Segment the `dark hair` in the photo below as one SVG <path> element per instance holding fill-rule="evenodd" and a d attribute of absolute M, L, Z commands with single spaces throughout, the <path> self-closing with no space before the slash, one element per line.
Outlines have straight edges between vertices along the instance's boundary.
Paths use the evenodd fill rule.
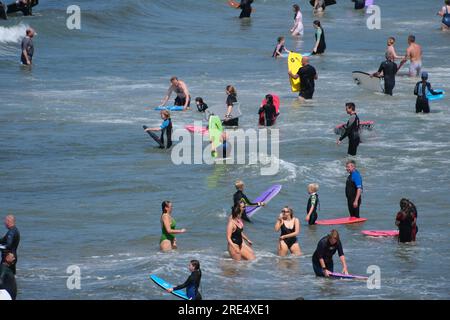
<path fill-rule="evenodd" d="M 234 219 L 238 217 L 241 212 L 240 203 L 236 204 L 232 209 L 232 218 Z"/>
<path fill-rule="evenodd" d="M 286 38 L 282 36 L 281 36 L 277 38 L 277 42 L 280 42 L 284 39 Z M 449 1 L 450 1 L 450 0 L 449 0 Z"/>
<path fill-rule="evenodd" d="M 402 198 L 400 201 L 400 207 L 402 211 L 406 209 L 409 205 L 409 200 L 405 198 Z"/>
<path fill-rule="evenodd" d="M 204 103 L 202 97 L 196 97 L 195 100 L 196 102 L 200 102 L 202 105 Z"/>
<path fill-rule="evenodd" d="M 300 11 L 300 8 L 298 4 L 294 4 L 293 7 L 294 8 L 296 12 Z"/>
<path fill-rule="evenodd" d="M 353 102 L 347 102 L 345 105 L 346 107 L 352 109 L 350 110 L 355 111 L 356 106 L 355 105 Z"/>
<path fill-rule="evenodd" d="M 408 38 L 409 41 L 414 42 L 415 42 L 415 36 L 413 35 L 409 35 Z"/>
<path fill-rule="evenodd" d="M 171 205 L 171 201 L 165 200 L 164 202 L 163 200 L 161 207 L 162 205 L 162 213 L 165 213 L 166 212 L 166 208 L 167 208 L 170 203 Z"/>
<path fill-rule="evenodd" d="M 319 20 L 316 20 L 312 23 L 315 25 L 316 25 L 321 28 L 321 24 Z"/>
<path fill-rule="evenodd" d="M 271 94 L 267 94 L 265 97 L 266 101 L 266 104 L 272 106 L 274 104 L 273 101 L 273 96 Z"/>
<path fill-rule="evenodd" d="M 195 270 L 200 270 L 200 262 L 197 260 L 191 260 L 190 262 L 192 266 L 193 266 Z"/>
<path fill-rule="evenodd" d="M 171 83 L 173 80 L 177 80 L 179 79 L 175 76 L 174 76 L 170 78 Z"/>
<path fill-rule="evenodd" d="M 227 85 L 226 88 L 227 91 L 232 95 L 237 96 L 237 92 L 235 88 L 233 88 L 235 87 L 231 85 Z"/>
<path fill-rule="evenodd" d="M 406 215 L 411 217 L 412 218 L 417 215 L 417 210 L 415 206 L 409 199 L 403 198 L 400 201 L 400 205 L 401 211 L 405 213 Z"/>
<path fill-rule="evenodd" d="M 450 5 L 450 0 L 445 0 L 445 4 L 448 5 Z"/>

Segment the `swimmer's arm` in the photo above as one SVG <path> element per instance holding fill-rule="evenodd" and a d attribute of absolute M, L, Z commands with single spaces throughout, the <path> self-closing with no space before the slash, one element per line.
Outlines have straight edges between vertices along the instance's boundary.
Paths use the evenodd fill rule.
<path fill-rule="evenodd" d="M 299 77 L 299 75 L 298 74 L 294 74 L 290 71 L 288 71 L 289 76 L 294 79 L 300 78 Z"/>
<path fill-rule="evenodd" d="M 164 227 L 167 233 L 172 234 L 177 234 L 184 233 L 185 231 L 185 229 L 177 230 L 179 229 L 172 229 L 171 227 L 171 223 L 170 218 L 166 215 L 163 216 L 163 221 Z"/>
<path fill-rule="evenodd" d="M 161 129 L 162 128 L 158 128 L 154 127 L 156 128 L 147 128 L 143 131 L 149 132 L 150 131 L 160 131 Z"/>
<path fill-rule="evenodd" d="M 172 288 L 173 291 L 175 291 L 186 288 L 192 281 L 193 281 L 192 276 L 191 274 L 184 283 L 175 287 Z"/>
<path fill-rule="evenodd" d="M 278 232 L 280 230 L 282 223 L 282 221 L 281 216 L 280 216 L 275 224 L 275 228 L 274 226 L 275 232 Z"/>
<path fill-rule="evenodd" d="M 429 83 L 427 83 L 428 90 L 429 90 L 432 95 L 439 95 L 440 93 L 435 91 L 431 88 L 431 84 Z"/>
<path fill-rule="evenodd" d="M 168 101 L 173 91 L 173 86 L 171 85 L 168 90 L 166 95 L 163 99 L 161 103 L 161 105 L 165 105 Z"/>
<path fill-rule="evenodd" d="M 346 256 L 342 255 L 340 257 L 341 262 L 343 266 L 343 272 L 344 274 L 348 274 L 348 270 L 345 257 Z"/>
<path fill-rule="evenodd" d="M 252 245 L 252 241 L 242 232 L 241 234 L 243 239 L 249 244 Z"/>

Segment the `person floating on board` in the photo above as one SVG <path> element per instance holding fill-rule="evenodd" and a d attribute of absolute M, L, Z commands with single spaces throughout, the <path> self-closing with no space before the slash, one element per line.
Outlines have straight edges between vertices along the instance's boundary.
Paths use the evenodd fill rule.
<path fill-rule="evenodd" d="M 293 6 L 294 16 L 294 22 L 293 26 L 290 30 L 292 36 L 301 36 L 301 38 L 304 34 L 304 28 L 302 20 L 302 14 L 300 10 L 300 6 L 298 4 L 294 4 Z"/>
<path fill-rule="evenodd" d="M 13 253 L 14 257 L 14 261 L 10 265 L 11 270 L 15 276 L 16 273 L 17 251 L 20 241 L 20 233 L 16 225 L 16 219 L 14 215 L 7 215 L 4 220 L 4 225 L 8 230 L 4 237 L 0 239 L 0 245 L 4 246 L 2 253 L 2 257 L 1 261 L 4 262 L 6 257 L 7 252 Z"/>
<path fill-rule="evenodd" d="M 450 29 L 450 0 L 445 0 L 445 6 L 443 6 L 441 10 L 436 14 L 440 16 L 442 17 L 441 31 L 449 31 Z"/>
<path fill-rule="evenodd" d="M 236 7 L 242 10 L 239 17 L 240 19 L 245 18 L 250 18 L 252 12 L 252 8 L 251 4 L 253 3 L 253 0 L 241 0 L 241 1 L 238 7 Z"/>
<path fill-rule="evenodd" d="M 297 237 L 300 232 L 300 223 L 298 218 L 294 217 L 293 209 L 292 209 L 287 206 L 282 209 L 282 210 L 275 224 L 275 231 L 277 232 L 281 230 L 281 234 L 278 243 L 278 256 L 286 256 L 290 250 L 292 255 L 296 255 L 297 256 L 301 255 L 301 250 L 298 241 Z"/>
<path fill-rule="evenodd" d="M 200 112 L 205 112 L 207 108 L 208 110 L 208 106 L 203 100 L 203 98 L 199 97 L 198 96 L 195 100 L 196 102 L 197 110 Z"/>
<path fill-rule="evenodd" d="M 315 29 L 315 41 L 316 39 L 315 45 L 312 51 L 312 55 L 319 55 L 324 53 L 326 49 L 324 30 L 319 20 L 314 20 L 313 25 Z"/>
<path fill-rule="evenodd" d="M 186 232 L 186 229 L 176 229 L 176 222 L 172 215 L 172 209 L 173 207 L 171 201 L 162 201 L 162 214 L 160 220 L 162 230 L 162 234 L 160 240 L 160 251 L 168 251 L 173 249 L 177 249 L 177 245 L 176 241 L 175 234 L 181 234 Z"/>
<path fill-rule="evenodd" d="M 266 126 L 271 126 L 274 124 L 279 113 L 276 112 L 276 108 L 274 104 L 273 97 L 273 96 L 269 94 L 265 96 L 266 100 L 266 103 L 259 108 L 258 114 L 260 115 L 259 119 L 259 125 Z"/>
<path fill-rule="evenodd" d="M 26 31 L 26 37 L 22 39 L 21 46 L 21 50 L 22 48 L 21 55 L 21 61 L 23 65 L 32 65 L 32 61 L 34 53 L 34 47 L 33 40 L 32 40 L 35 34 L 35 30 L 31 28 L 27 28 Z"/>
<path fill-rule="evenodd" d="M 427 81 L 428 77 L 428 73 L 423 71 L 421 75 L 422 81 L 417 82 L 415 86 L 414 93 L 417 97 L 416 102 L 416 113 L 428 113 L 430 112 L 429 101 L 427 95 L 429 92 L 433 95 L 439 95 L 440 93 L 435 91 L 431 88 L 431 84 Z"/>
<path fill-rule="evenodd" d="M 416 235 L 418 231 L 417 222 L 417 210 L 415 206 L 412 202 L 407 199 L 403 198 L 400 202 L 400 210 L 397 214 L 395 223 L 399 229 L 399 236 L 398 241 L 403 243 L 414 242 L 416 241 Z"/>
<path fill-rule="evenodd" d="M 281 36 L 277 38 L 277 44 L 273 52 L 272 57 L 277 58 L 281 56 L 283 52 L 284 53 L 289 53 L 290 51 L 285 48 L 285 37 Z"/>
<path fill-rule="evenodd" d="M 234 207 L 238 206 L 241 202 L 245 204 L 245 206 L 257 206 L 257 207 L 261 206 L 265 206 L 265 203 L 263 202 L 252 203 L 243 192 L 244 188 L 244 184 L 242 180 L 237 180 L 235 183 L 235 187 L 237 191 L 235 193 L 233 196 L 233 207 Z M 248 222 L 251 222 L 249 218 L 247 216 L 245 210 L 244 211 L 242 215 L 242 219 Z"/>
<path fill-rule="evenodd" d="M 349 174 L 346 181 L 346 185 L 345 192 L 347 200 L 348 208 L 350 216 L 358 218 L 360 217 L 360 209 L 362 198 L 362 193 L 363 189 L 362 178 L 358 170 L 356 170 L 356 166 L 355 161 L 351 160 L 346 162 L 346 170 Z"/>
<path fill-rule="evenodd" d="M 294 74 L 290 71 L 288 71 L 289 76 L 295 79 L 300 78 L 300 83 L 299 100 L 302 101 L 312 99 L 315 89 L 315 82 L 318 78 L 318 76 L 315 68 L 309 64 L 309 58 L 303 55 L 302 60 L 302 67 L 299 69 L 297 74 Z"/>
<path fill-rule="evenodd" d="M 236 90 L 233 86 L 229 85 L 226 88 L 226 92 L 227 96 L 226 103 L 227 108 L 224 119 L 221 123 L 225 126 L 238 126 L 239 118 L 240 113 L 237 100 L 237 94 Z M 234 109 L 237 108 L 237 110 Z"/>
<path fill-rule="evenodd" d="M 170 80 L 171 85 L 170 86 L 166 95 L 161 102 L 161 105 L 164 106 L 168 101 L 173 91 L 177 95 L 174 101 L 174 105 L 177 106 L 183 106 L 183 110 L 187 110 L 190 109 L 190 101 L 191 99 L 189 91 L 187 86 L 185 82 L 181 80 L 180 80 L 175 76 L 173 76 Z"/>
<path fill-rule="evenodd" d="M 320 205 L 319 198 L 318 194 L 317 193 L 319 189 L 319 185 L 317 183 L 313 183 L 308 185 L 307 190 L 310 196 L 308 200 L 306 211 L 307 212 L 305 220 L 307 221 L 309 225 L 313 225 L 315 224 L 318 217 L 317 211 Z"/>
<path fill-rule="evenodd" d="M 15 277 L 15 273 L 11 270 L 15 264 L 15 255 L 9 251 L 5 253 L 4 259 L 0 265 L 0 290 L 6 290 L 11 297 L 12 300 L 16 300 L 17 290 L 17 286 Z"/>
<path fill-rule="evenodd" d="M 334 272 L 333 256 L 337 251 L 341 261 L 343 268 L 342 273 L 348 274 L 347 266 L 342 245 L 341 243 L 339 234 L 337 230 L 333 229 L 328 235 L 324 237 L 320 240 L 314 253 L 312 257 L 312 261 L 313 269 L 317 277 L 329 277 L 330 273 Z"/>
<path fill-rule="evenodd" d="M 151 133 L 155 131 L 161 131 L 161 136 L 158 138 L 155 134 L 154 138 L 159 139 L 161 145 L 159 148 L 163 149 L 165 138 L 167 139 L 167 143 L 166 148 L 169 149 L 172 145 L 172 131 L 173 127 L 172 125 L 172 121 L 170 117 L 170 112 L 167 110 L 161 110 L 160 113 L 161 117 L 163 120 L 162 124 L 158 127 L 152 128 L 147 128 L 143 130 L 150 133 Z"/>
<path fill-rule="evenodd" d="M 409 47 L 407 49 L 406 54 L 402 60 L 398 69 L 400 69 L 405 64 L 408 59 L 410 60 L 409 73 L 409 77 L 417 77 L 421 74 L 422 64 L 422 47 L 416 43 L 416 39 L 414 35 L 408 35 L 408 43 Z"/>
<path fill-rule="evenodd" d="M 388 95 L 393 95 L 393 90 L 395 86 L 395 76 L 398 70 L 398 66 L 397 65 L 394 61 L 395 58 L 392 52 L 390 52 L 386 54 L 386 61 L 382 62 L 379 67 L 378 71 L 372 74 L 373 77 L 379 77 L 383 76 L 384 78 L 384 93 Z"/>
<path fill-rule="evenodd" d="M 188 266 L 188 268 L 191 273 L 190 275 L 184 283 L 175 287 L 167 289 L 168 293 L 186 288 L 186 293 L 187 297 L 191 300 L 202 300 L 202 297 L 199 291 L 202 273 L 200 267 L 200 262 L 197 260 L 191 260 Z"/>
<path fill-rule="evenodd" d="M 359 134 L 360 126 L 360 121 L 358 116 L 356 112 L 356 105 L 352 102 L 348 102 L 346 105 L 346 112 L 351 116 L 344 127 L 344 131 L 338 139 L 336 143 L 340 145 L 347 136 L 349 140 L 348 150 L 348 154 L 354 156 L 356 155 L 358 146 L 360 142 L 360 132 Z"/>
<path fill-rule="evenodd" d="M 228 221 L 226 235 L 228 246 L 228 250 L 231 258 L 238 261 L 243 260 L 254 260 L 255 256 L 253 251 L 251 247 L 252 243 L 249 239 L 244 233 L 244 225 L 241 218 L 243 213 L 245 213 L 245 209 L 246 205 L 241 201 L 239 204 L 233 207 L 232 211 L 232 215 Z"/>

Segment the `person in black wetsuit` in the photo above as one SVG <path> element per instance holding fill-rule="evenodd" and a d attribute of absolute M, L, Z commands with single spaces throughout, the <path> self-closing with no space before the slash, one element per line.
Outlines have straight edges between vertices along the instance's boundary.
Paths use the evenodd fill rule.
<path fill-rule="evenodd" d="M 245 18 L 249 18 L 251 15 L 252 9 L 251 5 L 253 2 L 253 0 L 241 0 L 241 1 L 238 7 L 239 8 L 242 10 L 240 15 L 239 17 L 240 19 Z"/>
<path fill-rule="evenodd" d="M 202 300 L 202 297 L 199 291 L 202 273 L 200 268 L 200 264 L 198 260 L 191 260 L 188 267 L 191 273 L 187 280 L 182 284 L 172 288 L 167 289 L 168 292 L 176 291 L 182 289 L 186 288 L 186 294 L 190 300 Z"/>
<path fill-rule="evenodd" d="M 195 100 L 197 108 L 198 111 L 200 112 L 204 112 L 208 109 L 208 105 L 203 101 L 203 98 L 199 97 L 198 96 Z"/>
<path fill-rule="evenodd" d="M 151 134 L 151 135 L 155 137 L 153 131 L 161 131 L 161 135 L 160 135 L 159 139 L 162 145 L 164 145 L 168 150 L 172 145 L 172 129 L 173 131 L 172 121 L 170 116 L 170 112 L 167 110 L 163 110 L 159 112 L 163 121 L 160 127 L 152 128 L 145 128 L 144 131 L 145 131 Z M 165 144 L 165 137 L 167 140 L 167 144 Z M 164 148 L 163 146 L 158 147 L 160 148 Z"/>
<path fill-rule="evenodd" d="M 315 89 L 315 82 L 318 78 L 318 76 L 315 68 L 309 64 L 309 58 L 304 56 L 302 58 L 302 66 L 299 70 L 297 74 L 294 74 L 290 71 L 288 71 L 289 76 L 295 79 L 300 78 L 300 85 L 299 100 L 302 101 L 312 99 Z"/>
<path fill-rule="evenodd" d="M 312 183 L 314 184 L 309 184 L 307 189 L 310 196 L 308 201 L 307 208 L 307 214 L 305 219 L 308 223 L 310 225 L 314 225 L 318 217 L 317 212 L 317 210 L 320 204 L 319 203 L 319 197 L 317 193 L 319 186 L 317 183 Z"/>
<path fill-rule="evenodd" d="M 223 126 L 238 126 L 239 121 L 240 111 L 238 106 L 236 106 L 238 104 L 237 99 L 237 92 L 235 88 L 231 85 L 226 86 L 226 92 L 227 96 L 226 103 L 227 108 L 224 119 L 222 122 Z M 236 111 L 235 107 L 235 105 L 237 109 Z"/>
<path fill-rule="evenodd" d="M 360 122 L 359 118 L 356 113 L 356 105 L 352 102 L 348 102 L 346 105 L 346 111 L 350 116 L 348 121 L 344 128 L 345 130 L 338 140 L 336 141 L 339 146 L 344 138 L 348 137 L 349 140 L 348 154 L 354 156 L 356 155 L 358 146 L 360 142 L 360 133 L 359 135 Z"/>
<path fill-rule="evenodd" d="M 314 28 L 316 29 L 315 34 L 315 41 L 316 39 L 315 45 L 312 52 L 313 55 L 319 54 L 323 54 L 325 52 L 326 48 L 324 30 L 319 20 L 315 20 L 313 23 Z"/>
<path fill-rule="evenodd" d="M 234 206 L 232 210 L 232 214 L 228 221 L 226 235 L 228 246 L 228 251 L 232 259 L 237 260 L 254 260 L 255 256 L 253 251 L 251 247 L 252 243 L 249 239 L 244 233 L 244 225 L 241 219 L 243 212 L 245 212 L 245 205 L 242 201 L 238 205 Z"/>
<path fill-rule="evenodd" d="M 324 237 L 320 240 L 314 253 L 312 257 L 312 261 L 313 269 L 316 275 L 320 277 L 329 277 L 330 272 L 334 272 L 333 256 L 337 251 L 341 261 L 343 268 L 342 273 L 348 274 L 347 266 L 342 245 L 340 239 L 339 234 L 337 230 L 331 230 L 330 234 Z"/>
<path fill-rule="evenodd" d="M 269 94 L 265 96 L 266 100 L 266 104 L 265 104 L 259 108 L 258 114 L 260 115 L 259 120 L 259 125 L 266 126 L 272 126 L 275 122 L 278 115 L 274 104 L 273 97 L 273 96 Z"/>
<path fill-rule="evenodd" d="M 0 265 L 0 289 L 6 290 L 10 295 L 12 300 L 16 300 L 17 290 L 17 286 L 14 273 L 11 269 L 14 264 L 15 266 L 15 255 L 11 252 L 6 252 L 4 261 Z"/>
<path fill-rule="evenodd" d="M 417 210 L 415 206 L 412 202 L 407 199 L 403 198 L 400 202 L 400 210 L 397 214 L 395 223 L 399 229 L 399 236 L 398 241 L 403 243 L 412 242 L 416 241 L 416 236 L 418 229 L 416 221 L 417 221 Z"/>
<path fill-rule="evenodd" d="M 278 243 L 278 256 L 286 256 L 289 251 L 294 255 L 301 255 L 301 250 L 298 241 L 297 237 L 300 232 L 300 224 L 299 219 L 294 217 L 293 210 L 287 206 L 282 209 L 282 210 L 275 224 L 275 231 L 277 232 L 281 230 L 281 234 Z"/>
<path fill-rule="evenodd" d="M 431 93 L 433 95 L 437 95 L 440 93 L 435 91 L 431 88 L 431 84 L 427 81 L 428 77 L 428 73 L 426 72 L 422 72 L 421 76 L 422 80 L 415 85 L 414 93 L 417 97 L 416 102 L 416 113 L 421 113 L 419 112 L 428 113 L 430 112 L 429 101 L 427 95 L 427 93 Z"/>
<path fill-rule="evenodd" d="M 386 54 L 386 61 L 382 62 L 378 70 L 379 71 L 371 75 L 375 77 L 380 77 L 381 73 L 384 78 L 384 93 L 388 95 L 393 95 L 393 89 L 395 86 L 395 76 L 398 70 L 398 66 L 397 65 L 394 61 L 395 58 L 391 52 L 387 53 Z"/>
<path fill-rule="evenodd" d="M 244 184 L 242 180 L 237 180 L 235 183 L 235 187 L 237 191 L 235 193 L 233 196 L 233 208 L 237 206 L 242 202 L 246 206 L 265 206 L 265 202 L 259 202 L 255 203 L 251 202 L 243 192 L 244 188 Z M 251 222 L 249 218 L 247 216 L 244 209 L 244 211 L 242 215 L 242 219 L 248 222 Z"/>
<path fill-rule="evenodd" d="M 349 174 L 346 181 L 345 193 L 346 195 L 349 213 L 350 217 L 354 217 L 359 218 L 360 216 L 360 209 L 362 198 L 362 193 L 363 189 L 362 178 L 358 170 L 356 170 L 356 166 L 355 161 L 349 160 L 346 164 L 346 170 Z"/>
<path fill-rule="evenodd" d="M 11 269 L 14 275 L 16 274 L 17 253 L 17 249 L 19 245 L 20 241 L 20 233 L 16 225 L 16 218 L 12 215 L 6 215 L 4 222 L 5 226 L 8 230 L 4 237 L 0 239 L 0 245 L 4 245 L 4 249 L 2 251 L 2 262 L 4 262 L 6 257 L 7 252 L 13 253 L 14 257 L 14 262 L 10 266 Z"/>

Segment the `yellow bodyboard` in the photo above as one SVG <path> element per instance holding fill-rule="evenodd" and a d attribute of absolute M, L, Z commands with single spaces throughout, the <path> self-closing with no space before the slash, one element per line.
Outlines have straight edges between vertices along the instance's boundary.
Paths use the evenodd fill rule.
<path fill-rule="evenodd" d="M 296 74 L 297 74 L 299 69 L 302 67 L 302 62 L 301 64 L 302 59 L 302 55 L 298 53 L 292 52 L 290 52 L 288 56 L 288 69 L 291 73 Z M 291 87 L 292 92 L 299 92 L 300 90 L 300 78 L 294 79 L 290 77 L 289 76 Z"/>

